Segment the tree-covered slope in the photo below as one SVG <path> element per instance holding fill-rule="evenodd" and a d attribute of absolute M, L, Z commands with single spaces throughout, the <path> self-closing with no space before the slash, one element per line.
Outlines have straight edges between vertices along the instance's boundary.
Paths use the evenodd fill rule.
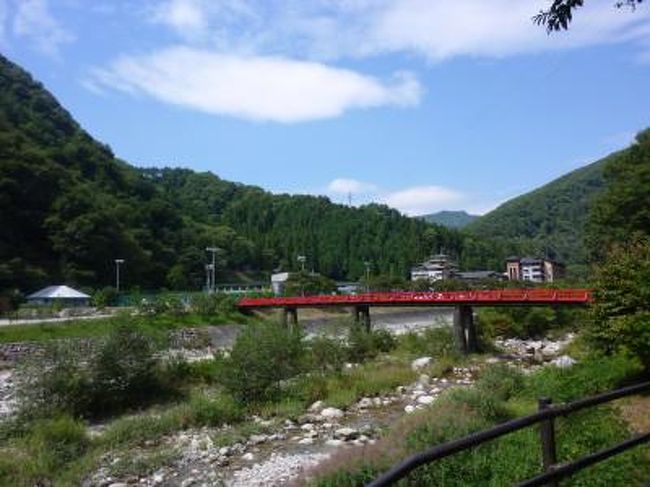
<path fill-rule="evenodd" d="M 182 169 L 139 169 L 115 158 L 109 147 L 92 139 L 39 83 L 22 69 L 0 55 L 0 237 L 0 289 L 18 288 L 26 292 L 46 283 L 62 282 L 95 287 L 113 284 L 115 258 L 124 258 L 123 279 L 127 287 L 197 289 L 204 282 L 205 246 L 220 246 L 218 277 L 223 278 L 229 271 L 268 272 L 277 268 L 296 269 L 296 255 L 306 255 L 309 267 L 335 278 L 356 278 L 363 273 L 365 259 L 373 263 L 373 272 L 406 274 L 410 266 L 441 246 L 461 257 L 462 237 L 456 232 L 406 217 L 386 207 L 375 205 L 353 208 L 331 203 L 326 197 L 273 195 L 258 188 L 224 181 L 214 175 Z"/>
<path fill-rule="evenodd" d="M 466 231 L 478 236 L 489 238 L 501 238 L 519 241 L 538 253 L 559 259 L 569 264 L 583 264 L 587 261 L 584 243 L 585 225 L 594 202 L 604 189 L 605 183 L 603 172 L 606 164 L 617 155 L 613 154 L 603 159 L 569 173 L 531 192 L 515 198 L 507 202 L 466 226 Z"/>
<path fill-rule="evenodd" d="M 436 224 L 451 228 L 463 228 L 480 216 L 476 215 L 470 214 L 463 210 L 455 211 L 444 210 L 431 214 L 420 216 L 420 218 L 427 222 Z"/>

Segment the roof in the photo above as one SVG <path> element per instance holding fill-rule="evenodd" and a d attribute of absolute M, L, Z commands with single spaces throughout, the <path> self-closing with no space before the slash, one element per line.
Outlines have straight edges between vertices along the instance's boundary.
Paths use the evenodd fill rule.
<path fill-rule="evenodd" d="M 88 299 L 91 297 L 86 294 L 64 285 L 53 285 L 42 289 L 26 297 L 30 299 Z"/>

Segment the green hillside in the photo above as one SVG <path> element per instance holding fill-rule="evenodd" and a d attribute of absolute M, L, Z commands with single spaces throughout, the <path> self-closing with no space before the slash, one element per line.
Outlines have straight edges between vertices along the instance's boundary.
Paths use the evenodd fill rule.
<path fill-rule="evenodd" d="M 605 158 L 569 173 L 531 192 L 515 198 L 469 224 L 465 229 L 475 235 L 491 238 L 501 238 L 517 240 L 531 248 L 534 252 L 559 259 L 569 264 L 583 264 L 587 261 L 584 243 L 585 227 L 590 210 L 595 200 L 605 189 L 604 168 L 617 154 L 613 154 Z"/>
<path fill-rule="evenodd" d="M 127 259 L 122 271 L 126 287 L 197 289 L 204 283 L 205 246 L 220 246 L 218 280 L 238 272 L 256 276 L 277 269 L 296 269 L 296 255 L 307 255 L 307 266 L 335 278 L 356 278 L 364 273 L 363 261 L 372 261 L 374 273 L 405 275 L 411 265 L 441 246 L 460 256 L 462 252 L 462 236 L 450 230 L 406 217 L 385 206 L 369 205 L 358 209 L 334 204 L 325 197 L 274 195 L 255 187 L 227 182 L 210 173 L 198 173 L 183 169 L 139 169 L 115 158 L 109 147 L 92 139 L 59 103 L 24 70 L 0 56 L 0 226 L 0 288 L 30 291 L 42 285 L 60 282 L 76 285 L 98 287 L 113 284 L 115 258 Z"/>
<path fill-rule="evenodd" d="M 444 210 L 434 213 L 418 217 L 430 223 L 441 225 L 450 228 L 463 228 L 480 216 L 476 215 L 470 214 L 463 210 L 455 211 Z"/>

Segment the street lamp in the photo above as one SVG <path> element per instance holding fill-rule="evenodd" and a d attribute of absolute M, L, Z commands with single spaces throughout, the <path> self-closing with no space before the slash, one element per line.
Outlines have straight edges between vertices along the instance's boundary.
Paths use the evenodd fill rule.
<path fill-rule="evenodd" d="M 300 256 L 297 256 L 297 260 L 301 265 L 301 271 L 304 273 L 305 270 L 306 256 L 302 255 L 298 255 Z"/>
<path fill-rule="evenodd" d="M 216 255 L 221 249 L 218 247 L 215 246 L 211 247 L 206 247 L 205 251 L 212 253 L 212 262 L 209 266 L 209 271 L 208 288 L 208 292 L 214 292 L 215 288 L 215 279 L 216 259 Z M 208 269 L 207 265 L 205 269 Z"/>
<path fill-rule="evenodd" d="M 369 280 L 370 274 L 371 262 L 367 261 L 364 261 L 365 270 L 366 278 L 366 291 L 367 293 L 370 291 Z"/>
<path fill-rule="evenodd" d="M 114 261 L 116 265 L 116 290 L 119 295 L 120 289 L 120 265 L 124 263 L 126 261 L 123 259 L 115 259 Z"/>

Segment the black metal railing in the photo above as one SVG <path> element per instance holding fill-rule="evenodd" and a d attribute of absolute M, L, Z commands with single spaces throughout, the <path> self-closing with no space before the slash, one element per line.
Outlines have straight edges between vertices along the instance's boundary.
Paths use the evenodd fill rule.
<path fill-rule="evenodd" d="M 367 487 L 381 487 L 391 485 L 406 476 L 418 467 L 475 447 L 483 443 L 541 422 L 540 439 L 542 451 L 542 461 L 544 472 L 534 478 L 524 481 L 518 485 L 528 487 L 542 485 L 556 486 L 558 480 L 565 478 L 585 468 L 638 445 L 650 442 L 650 432 L 639 434 L 624 442 L 565 464 L 557 464 L 554 420 L 558 417 L 567 415 L 579 410 L 605 403 L 650 389 L 650 381 L 648 381 L 565 404 L 554 405 L 549 398 L 539 399 L 539 409 L 536 413 L 509 421 L 490 429 L 439 445 L 423 452 L 412 455 L 370 483 Z"/>

